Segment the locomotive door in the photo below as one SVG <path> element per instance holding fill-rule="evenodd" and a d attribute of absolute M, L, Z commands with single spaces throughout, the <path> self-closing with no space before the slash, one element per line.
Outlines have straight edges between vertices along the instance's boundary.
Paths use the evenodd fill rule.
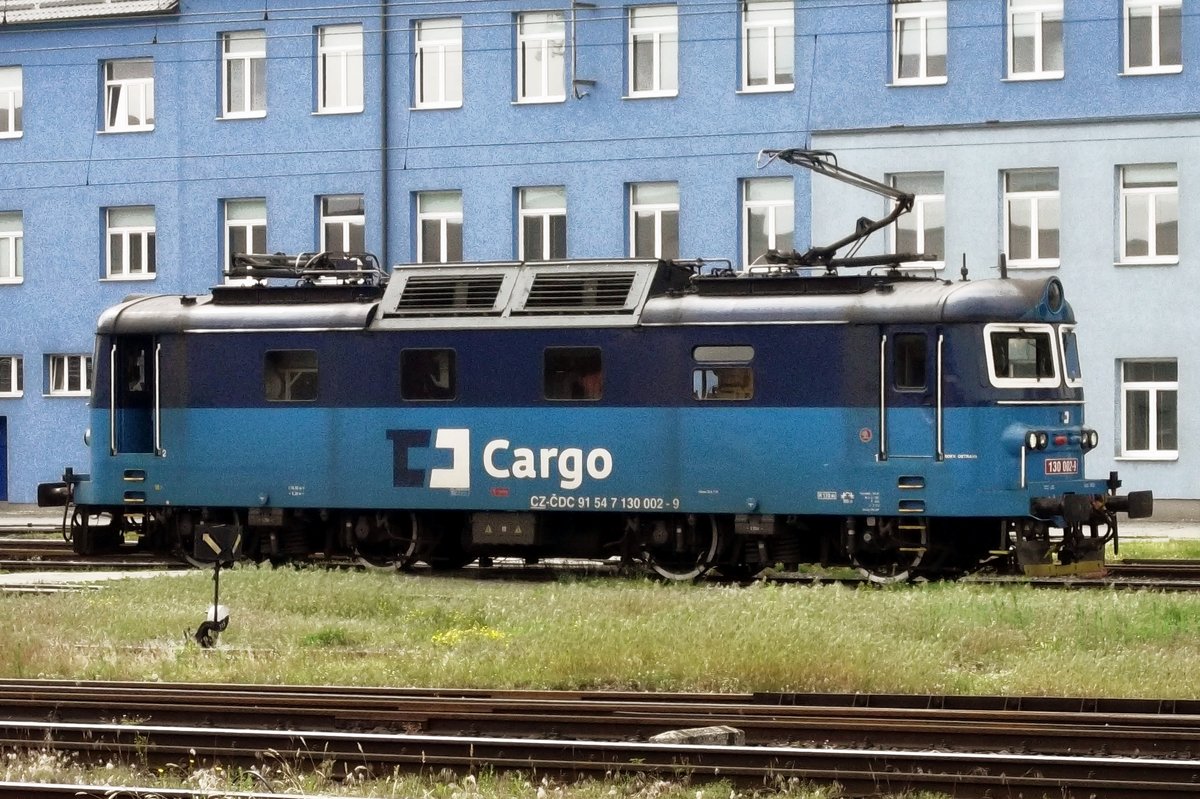
<path fill-rule="evenodd" d="M 898 458 L 919 458 L 942 459 L 942 337 L 938 330 L 897 327 L 884 327 L 880 340 L 880 416 L 879 459 Z"/>
<path fill-rule="evenodd" d="M 111 401 L 110 431 L 111 453 L 160 453 L 159 440 L 158 350 L 156 340 L 149 336 L 124 336 L 116 339 L 110 351 Z"/>

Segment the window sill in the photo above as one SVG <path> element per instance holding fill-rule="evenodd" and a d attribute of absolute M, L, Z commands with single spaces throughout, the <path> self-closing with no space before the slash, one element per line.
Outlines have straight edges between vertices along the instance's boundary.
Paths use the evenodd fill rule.
<path fill-rule="evenodd" d="M 1172 258 L 1137 260 L 1126 260 L 1113 262 L 1115 267 L 1144 267 L 1167 266 L 1179 266 L 1179 259 L 1177 256 Z"/>
<path fill-rule="evenodd" d="M 414 112 L 421 111 L 454 110 L 463 108 L 463 102 L 458 103 L 414 105 L 409 107 L 409 110 Z"/>
<path fill-rule="evenodd" d="M 518 106 L 540 105 L 553 104 L 560 104 L 566 102 L 566 96 L 560 97 L 532 98 L 512 100 L 511 105 Z"/>
<path fill-rule="evenodd" d="M 1168 453 L 1149 453 L 1144 455 L 1134 454 L 1124 454 L 1116 456 L 1114 460 L 1120 462 L 1140 462 L 1144 463 L 1153 462 L 1171 463 L 1179 461 L 1178 452 Z"/>
<path fill-rule="evenodd" d="M 239 114 L 228 114 L 219 116 L 215 119 L 218 121 L 233 121 L 259 119 L 264 119 L 267 115 L 267 111 Z"/>
<path fill-rule="evenodd" d="M 672 99 L 678 97 L 678 91 L 672 92 L 642 92 L 626 94 L 622 96 L 621 100 L 640 100 L 663 99 Z"/>
<path fill-rule="evenodd" d="M 151 274 L 147 275 L 111 275 L 101 278 L 101 282 L 121 282 L 148 281 L 156 279 L 156 274 Z"/>
<path fill-rule="evenodd" d="M 1056 269 L 1060 268 L 1061 263 L 1060 259 L 1048 260 L 1028 260 L 1022 261 L 1009 259 L 1006 264 L 1007 268 L 1021 270 L 1052 269 Z"/>
<path fill-rule="evenodd" d="M 361 107 L 357 108 L 322 109 L 312 112 L 312 116 L 332 116 L 345 115 L 362 114 L 366 108 Z"/>
<path fill-rule="evenodd" d="M 78 392 L 52 392 L 43 394 L 43 397 L 48 398 L 81 398 L 86 399 L 90 397 L 90 390 L 86 391 Z"/>
<path fill-rule="evenodd" d="M 0 393 L 0 400 L 7 399 L 17 399 L 23 397 L 23 392 L 18 392 L 16 393 Z"/>
<path fill-rule="evenodd" d="M 23 277 L 19 277 L 17 278 L 0 278 L 0 286 L 11 285 L 21 285 L 24 281 Z"/>
<path fill-rule="evenodd" d="M 735 94 L 757 94 L 784 93 L 793 92 L 795 89 L 795 84 L 773 84 L 775 85 L 757 87 L 749 86 L 744 86 L 737 90 Z"/>
<path fill-rule="evenodd" d="M 1058 80 L 1063 80 L 1065 76 L 1065 72 L 1045 72 L 1043 73 L 1033 73 L 1011 74 L 1001 80 L 1002 82 L 1011 83 L 1036 82 Z"/>
<path fill-rule="evenodd" d="M 904 88 L 928 86 L 938 86 L 948 84 L 948 77 L 944 77 L 917 79 L 894 80 L 888 84 L 888 88 Z"/>
<path fill-rule="evenodd" d="M 154 125 L 148 126 L 123 128 L 103 129 L 96 132 L 101 135 L 119 134 L 138 133 L 154 132 Z"/>
<path fill-rule="evenodd" d="M 0 132 L 0 139 L 19 139 L 23 137 L 23 129 L 22 131 L 8 132 Z"/>
<path fill-rule="evenodd" d="M 1160 75 L 1182 74 L 1183 69 L 1182 65 L 1170 65 L 1159 67 L 1149 67 L 1127 68 L 1118 75 L 1121 77 L 1134 77 Z"/>

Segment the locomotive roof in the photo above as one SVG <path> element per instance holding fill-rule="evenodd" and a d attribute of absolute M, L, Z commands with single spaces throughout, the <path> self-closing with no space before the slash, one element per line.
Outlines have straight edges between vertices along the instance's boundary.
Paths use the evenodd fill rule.
<path fill-rule="evenodd" d="M 802 277 L 791 274 L 694 276 L 690 268 L 667 262 L 640 260 L 532 262 L 509 262 L 397 267 L 385 288 L 373 285 L 223 286 L 204 296 L 173 295 L 132 297 L 101 315 L 100 333 L 152 333 L 189 331 L 367 329 L 389 330 L 450 328 L 615 327 L 708 324 L 885 323 L 1074 320 L 1057 278 L 959 280 L 907 276 L 894 272 L 876 275 Z"/>

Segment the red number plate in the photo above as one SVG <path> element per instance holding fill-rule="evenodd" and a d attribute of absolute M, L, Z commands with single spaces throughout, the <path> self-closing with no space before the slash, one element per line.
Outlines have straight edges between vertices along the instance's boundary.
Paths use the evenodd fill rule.
<path fill-rule="evenodd" d="M 1045 462 L 1045 475 L 1076 475 L 1079 471 L 1079 463 L 1077 458 L 1048 458 Z"/>

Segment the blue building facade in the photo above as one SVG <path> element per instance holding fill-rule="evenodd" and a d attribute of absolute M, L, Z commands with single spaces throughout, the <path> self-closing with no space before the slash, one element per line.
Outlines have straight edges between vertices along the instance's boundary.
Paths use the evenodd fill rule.
<path fill-rule="evenodd" d="M 841 237 L 859 217 L 885 214 L 884 200 L 776 163 L 756 163 L 761 149 L 804 146 L 833 150 L 844 166 L 917 193 L 917 211 L 867 248 L 929 251 L 947 279 L 994 274 L 1002 252 L 1011 272 L 1060 273 L 1080 319 L 1090 419 L 1105 441 L 1090 457 L 1091 477 L 1119 468 L 1127 484 L 1173 498 L 1200 498 L 1193 460 L 1200 419 L 1186 404 L 1200 361 L 1188 345 L 1190 288 L 1200 255 L 1200 237 L 1189 227 L 1200 171 L 1186 156 L 1200 133 L 1196 96 L 1200 35 L 1180 0 L 765 0 L 666 3 L 374 2 L 123 0 L 70 3 L 0 2 L 0 501 L 32 502 L 35 486 L 87 461 L 82 440 L 94 322 L 101 309 L 132 293 L 201 293 L 221 281 L 229 252 L 368 249 L 389 265 L 420 261 L 657 255 L 751 263 L 768 247 L 800 249 Z"/>

